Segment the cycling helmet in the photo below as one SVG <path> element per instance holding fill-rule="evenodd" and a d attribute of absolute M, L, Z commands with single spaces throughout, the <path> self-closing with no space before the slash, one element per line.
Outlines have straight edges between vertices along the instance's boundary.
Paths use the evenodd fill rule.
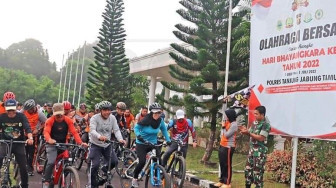
<path fill-rule="evenodd" d="M 100 108 L 100 103 L 96 103 L 98 104 L 95 104 L 95 110 L 99 110 Z"/>
<path fill-rule="evenodd" d="M 64 110 L 71 110 L 71 103 L 69 101 L 65 101 L 63 102 Z"/>
<path fill-rule="evenodd" d="M 154 103 L 149 106 L 149 110 L 154 113 L 160 111 L 161 111 L 162 108 L 160 104 L 155 102 L 156 103 Z"/>
<path fill-rule="evenodd" d="M 6 92 L 5 94 L 4 92 L 3 101 L 4 102 L 9 99 L 15 99 L 15 94 L 12 92 Z"/>
<path fill-rule="evenodd" d="M 126 110 L 126 104 L 123 102 L 118 102 L 116 106 L 118 108 L 122 110 Z"/>
<path fill-rule="evenodd" d="M 81 103 L 79 106 L 79 108 L 83 108 L 82 107 L 86 108 L 86 104 L 85 103 Z"/>
<path fill-rule="evenodd" d="M 23 105 L 24 110 L 29 110 L 35 107 L 36 105 L 35 101 L 32 99 L 30 99 L 26 101 Z"/>
<path fill-rule="evenodd" d="M 100 109 L 112 109 L 112 104 L 108 101 L 103 101 L 99 103 L 100 105 Z"/>

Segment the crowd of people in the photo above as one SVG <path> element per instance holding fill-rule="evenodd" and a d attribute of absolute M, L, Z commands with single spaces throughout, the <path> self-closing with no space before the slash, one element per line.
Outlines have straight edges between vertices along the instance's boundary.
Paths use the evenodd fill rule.
<path fill-rule="evenodd" d="M 0 107 L 0 133 L 1 139 L 10 140 L 26 141 L 27 145 L 14 144 L 12 151 L 18 163 L 20 170 L 22 188 L 28 188 L 28 176 L 34 176 L 33 162 L 39 137 L 42 134 L 48 144 L 46 149 L 48 162 L 42 180 L 44 188 L 49 187 L 56 157 L 59 152 L 54 143 L 67 143 L 72 136 L 76 143 L 84 147 L 88 147 L 90 164 L 87 187 L 98 188 L 97 175 L 102 156 L 106 165 L 110 160 L 112 169 L 117 165 L 118 160 L 111 145 L 106 141 L 115 140 L 131 148 L 131 131 L 134 130 L 135 136 L 135 147 L 139 162 L 135 168 L 132 183 L 132 187 L 139 187 L 138 177 L 146 161 L 146 155 L 152 148 L 146 143 L 157 144 L 159 131 L 164 136 L 168 147 L 162 158 L 162 164 L 165 168 L 172 153 L 177 150 L 177 144 L 170 141 L 180 139 L 184 144 L 181 150 L 185 159 L 187 154 L 189 138 L 191 135 L 193 148 L 197 146 L 196 132 L 191 120 L 187 118 L 185 112 L 181 109 L 177 110 L 175 118 L 165 123 L 162 106 L 158 103 L 153 103 L 149 107 L 143 106 L 135 118 L 124 102 L 119 102 L 114 106 L 108 101 L 102 101 L 94 106 L 93 110 L 89 112 L 85 103 L 80 104 L 78 110 L 68 100 L 61 103 L 45 103 L 42 107 L 35 103 L 34 99 L 30 99 L 21 104 L 16 101 L 14 92 L 5 92 Z M 226 188 L 231 187 L 232 175 L 232 159 L 236 144 L 236 134 L 239 132 L 250 137 L 250 147 L 245 169 L 246 184 L 247 188 L 254 184 L 258 187 L 263 187 L 263 175 L 267 149 L 265 142 L 270 131 L 270 125 L 265 121 L 266 107 L 260 105 L 254 110 L 255 121 L 251 126 L 247 126 L 240 108 L 226 109 L 221 129 L 220 138 L 219 156 L 220 174 L 219 182 L 214 187 Z M 0 144 L 0 168 L 6 153 L 5 144 Z M 157 153 L 160 157 L 161 148 L 157 148 Z"/>

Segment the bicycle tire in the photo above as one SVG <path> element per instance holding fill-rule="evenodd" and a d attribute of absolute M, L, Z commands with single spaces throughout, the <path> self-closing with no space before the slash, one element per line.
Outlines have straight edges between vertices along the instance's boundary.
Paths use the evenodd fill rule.
<path fill-rule="evenodd" d="M 154 169 L 156 170 L 160 170 L 161 181 L 161 185 L 152 185 L 150 181 L 150 171 L 149 169 L 146 175 L 145 184 L 145 188 L 163 188 L 170 188 L 171 186 L 170 179 L 164 168 L 161 165 L 157 164 L 156 163 Z M 155 177 L 156 175 L 156 174 L 154 171 L 154 175 Z"/>
<path fill-rule="evenodd" d="M 35 165 L 35 169 L 37 173 L 42 174 L 44 171 L 44 167 L 46 163 L 47 159 L 46 145 L 44 143 L 39 150 L 36 156 Z"/>
<path fill-rule="evenodd" d="M 176 156 L 172 166 L 170 170 L 171 184 L 173 188 L 182 188 L 184 183 L 186 172 L 186 167 L 185 158 L 184 160 L 183 156 Z"/>
<path fill-rule="evenodd" d="M 121 187 L 124 188 L 131 188 L 132 186 L 132 178 L 128 178 L 126 175 L 126 172 L 128 176 L 133 177 L 133 172 L 138 163 L 139 162 L 134 162 L 136 161 L 133 157 L 129 156 L 128 157 L 126 160 L 132 161 L 132 163 L 128 165 L 124 165 L 124 163 L 122 169 L 118 169 L 120 170 L 120 174 L 118 173 L 120 181 Z M 126 164 L 128 164 L 127 162 Z"/>
<path fill-rule="evenodd" d="M 62 176 L 60 176 L 60 178 L 58 182 L 58 187 L 61 188 L 81 188 L 80 185 L 80 181 L 78 172 L 74 167 L 70 166 L 66 166 L 63 172 L 64 174 L 64 180 Z M 71 179 L 67 180 L 68 176 Z"/>
<path fill-rule="evenodd" d="M 21 179 L 20 175 L 19 166 L 16 161 L 14 161 L 14 165 L 13 170 L 14 174 L 13 172 L 13 177 L 16 183 L 15 182 L 15 186 L 19 186 Z"/>
<path fill-rule="evenodd" d="M 85 156 L 85 151 L 81 150 L 83 149 L 78 149 L 77 147 L 74 161 L 74 167 L 78 170 L 80 170 L 82 166 L 84 161 L 83 156 L 84 154 Z"/>

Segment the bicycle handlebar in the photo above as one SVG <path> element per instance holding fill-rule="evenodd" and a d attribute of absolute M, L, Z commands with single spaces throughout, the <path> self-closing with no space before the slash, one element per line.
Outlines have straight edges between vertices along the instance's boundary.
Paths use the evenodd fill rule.
<path fill-rule="evenodd" d="M 20 141 L 8 140 L 0 140 L 0 143 L 10 143 L 12 141 L 12 143 L 25 144 L 26 144 L 26 141 Z"/>

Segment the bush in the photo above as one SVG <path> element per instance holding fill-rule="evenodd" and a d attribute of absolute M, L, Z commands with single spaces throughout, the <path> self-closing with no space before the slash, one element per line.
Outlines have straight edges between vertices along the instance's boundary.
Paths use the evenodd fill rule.
<path fill-rule="evenodd" d="M 303 148 L 303 152 L 298 152 L 297 158 L 296 181 L 296 185 L 300 187 L 335 187 L 335 180 L 331 177 L 336 177 L 329 173 L 325 173 L 325 164 L 324 166 L 319 163 L 316 157 L 313 152 L 309 151 L 309 152 L 304 149 Z M 273 180 L 281 183 L 285 183 L 290 184 L 291 175 L 292 155 L 292 151 L 278 151 L 276 150 L 269 154 L 267 159 L 266 166 L 267 171 L 271 172 Z"/>

